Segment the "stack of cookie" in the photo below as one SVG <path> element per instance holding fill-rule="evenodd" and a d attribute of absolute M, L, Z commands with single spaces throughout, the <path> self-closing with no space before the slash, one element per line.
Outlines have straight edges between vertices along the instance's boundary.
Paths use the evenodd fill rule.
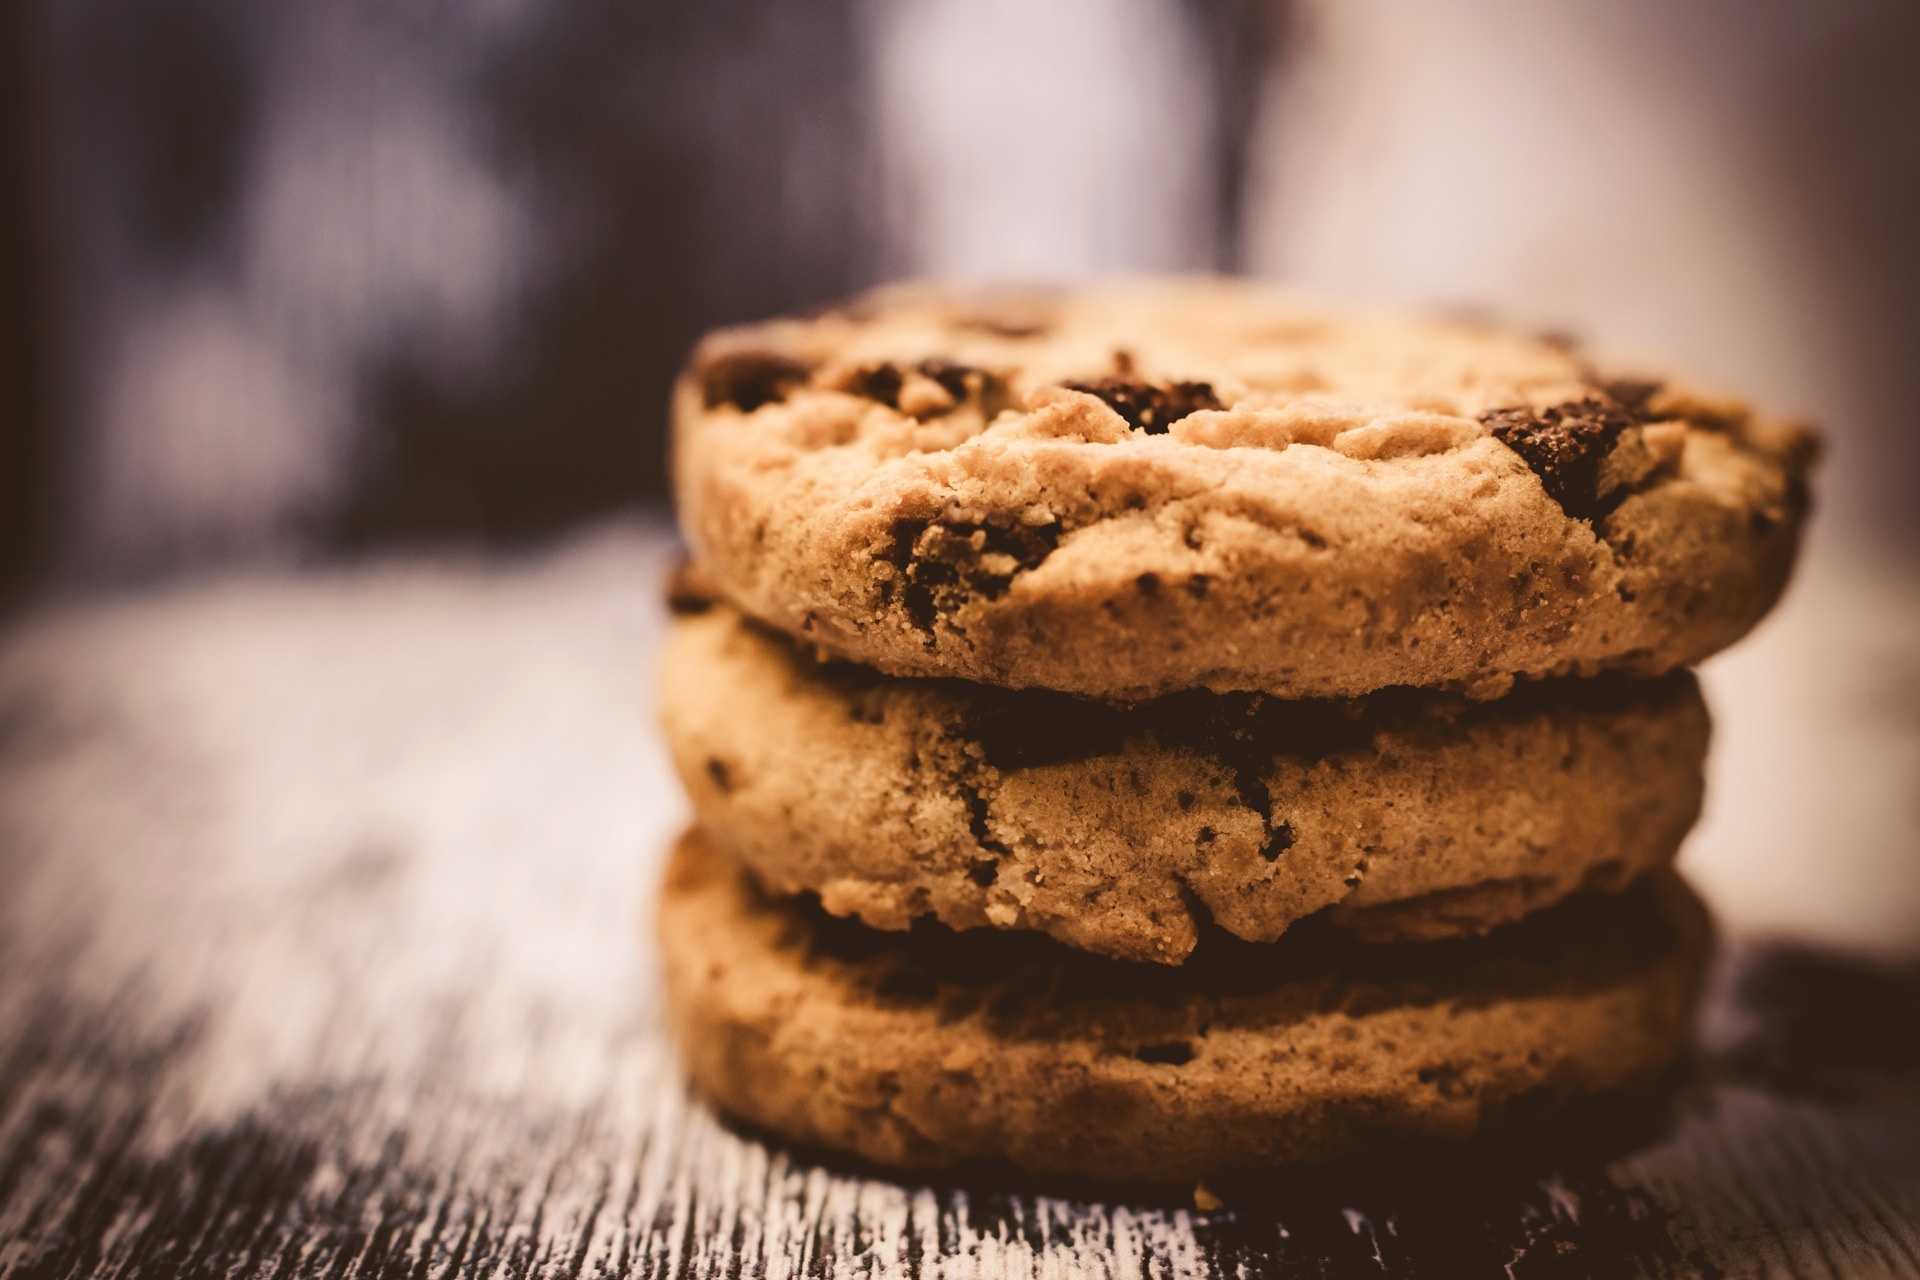
<path fill-rule="evenodd" d="M 1157 1181 L 1344 1155 L 1400 1141 L 1457 1137 L 1661 1079 L 1685 1044 L 1708 930 L 1702 910 L 1670 866 L 1699 810 L 1709 723 L 1689 666 L 1738 638 L 1774 604 L 1790 572 L 1806 507 L 1811 435 L 1674 380 L 1603 370 L 1567 342 L 1460 320 L 1342 314 L 1251 285 L 1178 280 L 1034 297 L 890 289 L 832 313 L 712 334 L 677 388 L 675 481 L 691 562 L 678 584 L 663 696 L 664 726 L 700 824 L 674 853 L 659 913 L 672 1014 L 694 1084 L 730 1113 L 793 1139 L 908 1168 L 993 1158 L 1039 1173 Z"/>

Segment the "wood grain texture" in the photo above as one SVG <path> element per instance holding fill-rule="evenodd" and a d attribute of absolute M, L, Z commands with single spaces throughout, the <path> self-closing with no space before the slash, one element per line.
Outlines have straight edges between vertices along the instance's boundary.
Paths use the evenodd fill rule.
<path fill-rule="evenodd" d="M 660 856 L 686 814 L 651 728 L 651 666 L 669 538 L 656 526 L 623 526 L 512 564 L 442 561 L 228 580 L 41 612 L 0 639 L 0 1277 L 107 1276 L 1686 1275 L 1920 1276 L 1920 978 L 1775 947 L 1735 944 L 1706 1027 L 1707 1065 L 1671 1131 L 1607 1161 L 1569 1157 L 1550 1168 L 1476 1165 L 1280 1183 L 1211 1215 L 1162 1200 L 894 1182 L 732 1132 L 686 1097 L 661 1032 L 646 915 Z"/>

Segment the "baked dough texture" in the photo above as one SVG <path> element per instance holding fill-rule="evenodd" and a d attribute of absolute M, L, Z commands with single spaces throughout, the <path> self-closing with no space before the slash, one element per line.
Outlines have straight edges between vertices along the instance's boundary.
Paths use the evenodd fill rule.
<path fill-rule="evenodd" d="M 1086 956 L 1034 935 L 954 934 L 933 926 L 894 936 L 825 915 L 802 900 L 766 898 L 737 863 L 693 833 L 673 853 L 658 916 L 671 1016 L 694 1085 L 730 1113 L 790 1138 L 892 1166 L 935 1169 L 974 1159 L 1008 1161 L 1036 1173 L 1125 1182 L 1170 1182 L 1291 1162 L 1340 1158 L 1409 1140 L 1461 1138 L 1537 1115 L 1584 1096 L 1651 1087 L 1685 1043 L 1708 932 L 1699 902 L 1668 872 L 1623 895 L 1582 896 L 1481 939 L 1387 946 L 1359 943 L 1328 930 L 1260 946 L 1213 935 L 1187 967 L 1138 965 Z"/>
<path fill-rule="evenodd" d="M 928 915 L 956 928 L 1035 929 L 1082 950 L 1129 960 L 1181 963 L 1211 920 L 1238 937 L 1266 943 L 1315 912 L 1371 940 L 1418 940 L 1485 932 L 1584 889 L 1619 889 L 1670 862 L 1700 809 L 1709 721 L 1691 673 L 1651 681 L 1577 680 L 1533 684 L 1496 703 L 1405 691 L 1330 704 L 1194 691 L 1123 710 L 1041 691 L 1009 691 L 955 681 L 902 679 L 827 663 L 722 604 L 683 594 L 666 652 L 659 702 L 668 744 L 704 831 L 778 893 L 816 893 L 827 911 L 897 931 Z"/>
<path fill-rule="evenodd" d="M 675 484 L 684 531 L 705 574 L 744 611 L 831 654 L 886 670 L 1132 701 L 1195 688 L 1309 698 L 1356 696 L 1389 686 L 1450 687 L 1497 697 L 1519 676 L 1664 673 L 1706 657 L 1744 634 L 1779 596 L 1797 550 L 1815 441 L 1810 432 L 1668 375 L 1601 367 L 1567 343 L 1470 320 L 1340 312 L 1256 284 L 1203 279 L 1136 282 L 1053 295 L 975 296 L 921 286 L 882 290 L 835 312 L 714 333 L 700 345 L 675 391 Z"/>

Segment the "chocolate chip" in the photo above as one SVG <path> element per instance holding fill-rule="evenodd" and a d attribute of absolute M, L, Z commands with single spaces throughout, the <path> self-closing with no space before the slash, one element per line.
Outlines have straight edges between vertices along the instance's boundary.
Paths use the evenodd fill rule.
<path fill-rule="evenodd" d="M 1421 1068 L 1417 1074 L 1420 1083 L 1432 1085 L 1442 1097 L 1455 1098 L 1466 1096 L 1468 1090 L 1461 1067 L 1450 1063 Z"/>
<path fill-rule="evenodd" d="M 730 792 L 733 785 L 729 769 L 723 761 L 717 758 L 709 758 L 705 765 L 707 773 L 716 786 L 723 792 Z"/>
<path fill-rule="evenodd" d="M 918 372 L 938 383 L 957 402 L 965 401 L 969 394 L 968 380 L 970 375 L 986 376 L 985 371 L 939 359 L 928 359 L 917 365 Z"/>
<path fill-rule="evenodd" d="M 1158 596 L 1160 588 L 1160 580 L 1157 574 L 1150 572 L 1146 572 L 1137 576 L 1135 580 L 1136 587 L 1142 595 L 1150 597 Z"/>
<path fill-rule="evenodd" d="M 1550 407 L 1536 414 L 1528 409 L 1498 409 L 1482 414 L 1479 420 L 1490 428 L 1494 436 L 1521 456 L 1549 493 L 1570 517 L 1591 520 L 1605 514 L 1612 504 L 1603 502 L 1598 490 L 1602 464 L 1624 430 L 1640 421 L 1636 411 L 1609 398 L 1591 397 Z"/>
<path fill-rule="evenodd" d="M 988 554 L 1008 557 L 1015 562 L 1017 573 L 1037 568 L 1057 548 L 1062 529 L 1058 523 L 1036 526 L 1014 523 L 954 523 L 937 524 L 931 532 L 943 535 L 942 541 L 945 546 L 957 550 L 964 547 L 963 561 L 956 564 L 957 569 L 976 554 Z M 976 579 L 975 587 L 990 600 L 1004 593 L 1010 583 L 1010 577 L 985 573 Z M 976 533 L 982 544 L 978 553 L 971 551 Z"/>
<path fill-rule="evenodd" d="M 938 616 L 939 608 L 932 587 L 925 582 L 908 582 L 902 596 L 902 603 L 910 622 L 917 630 L 930 633 Z"/>
<path fill-rule="evenodd" d="M 709 410 L 727 403 L 749 413 L 767 404 L 784 400 L 793 389 L 805 383 L 810 375 L 810 367 L 795 358 L 773 351 L 739 351 L 717 355 L 704 363 L 698 371 L 705 405 Z"/>
<path fill-rule="evenodd" d="M 894 521 L 887 548 L 878 556 L 902 570 L 907 581 L 901 601 L 915 627 L 930 632 L 939 614 L 957 609 L 974 595 L 991 601 L 1005 594 L 1015 576 L 1040 565 L 1057 546 L 1063 531 L 1059 523 L 1037 526 L 1014 523 L 945 519 L 938 521 L 904 518 Z M 1003 572 L 982 562 L 989 556 L 1012 560 L 1013 572 Z"/>
<path fill-rule="evenodd" d="M 903 376 L 899 368 L 891 362 L 861 368 L 848 381 L 844 389 L 852 393 L 897 409 Z"/>
<path fill-rule="evenodd" d="M 904 569 L 911 560 L 915 544 L 930 522 L 925 519 L 903 517 L 895 520 L 891 526 L 888 547 L 882 557 L 897 567 Z"/>
<path fill-rule="evenodd" d="M 975 403 L 984 418 L 990 419 L 1011 402 L 1011 394 L 1004 382 L 989 370 L 936 358 L 931 358 L 903 367 L 890 361 L 860 368 L 841 383 L 841 389 L 896 409 L 900 408 L 900 397 L 907 371 L 932 379 L 951 397 L 955 405 Z"/>
<path fill-rule="evenodd" d="M 1097 396 L 1132 426 L 1149 434 L 1164 434 L 1173 423 L 1198 411 L 1223 408 L 1208 382 L 1176 382 L 1168 384 L 1154 384 L 1127 377 L 1102 377 L 1089 380 L 1064 383 L 1065 388 Z"/>
<path fill-rule="evenodd" d="M 702 587 L 692 569 L 690 561 L 683 559 L 673 569 L 667 584 L 666 601 L 670 612 L 677 616 L 696 616 L 708 612 L 715 603 L 711 594 Z"/>
<path fill-rule="evenodd" d="M 1618 379 L 1603 384 L 1603 388 L 1609 396 L 1623 406 L 1636 411 L 1644 410 L 1646 403 L 1662 388 L 1663 383 L 1657 380 L 1627 379 Z"/>
<path fill-rule="evenodd" d="M 1133 1056 L 1143 1063 L 1180 1066 L 1193 1060 L 1195 1053 L 1190 1043 L 1185 1041 L 1170 1041 L 1139 1047 Z"/>

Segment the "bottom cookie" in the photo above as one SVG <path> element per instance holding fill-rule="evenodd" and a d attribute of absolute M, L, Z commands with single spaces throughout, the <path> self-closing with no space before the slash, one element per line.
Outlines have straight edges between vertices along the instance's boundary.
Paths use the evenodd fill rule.
<path fill-rule="evenodd" d="M 1702 906 L 1676 876 L 1660 872 L 1626 894 L 1581 896 L 1479 939 L 1370 945 L 1329 929 L 1297 930 L 1275 944 L 1253 944 L 1212 932 L 1182 968 L 1100 959 L 1033 935 L 956 934 L 934 924 L 888 934 L 824 913 L 808 900 L 770 898 L 696 830 L 682 839 L 671 860 L 658 914 L 671 1015 L 694 1085 L 729 1113 L 782 1135 L 900 1168 L 938 1168 L 976 1159 L 1009 1161 L 1033 1173 L 1127 1182 L 1184 1181 L 1235 1170 L 1339 1159 L 1399 1142 L 1470 1137 L 1520 1113 L 1656 1083 L 1686 1044 L 1710 930 Z"/>

